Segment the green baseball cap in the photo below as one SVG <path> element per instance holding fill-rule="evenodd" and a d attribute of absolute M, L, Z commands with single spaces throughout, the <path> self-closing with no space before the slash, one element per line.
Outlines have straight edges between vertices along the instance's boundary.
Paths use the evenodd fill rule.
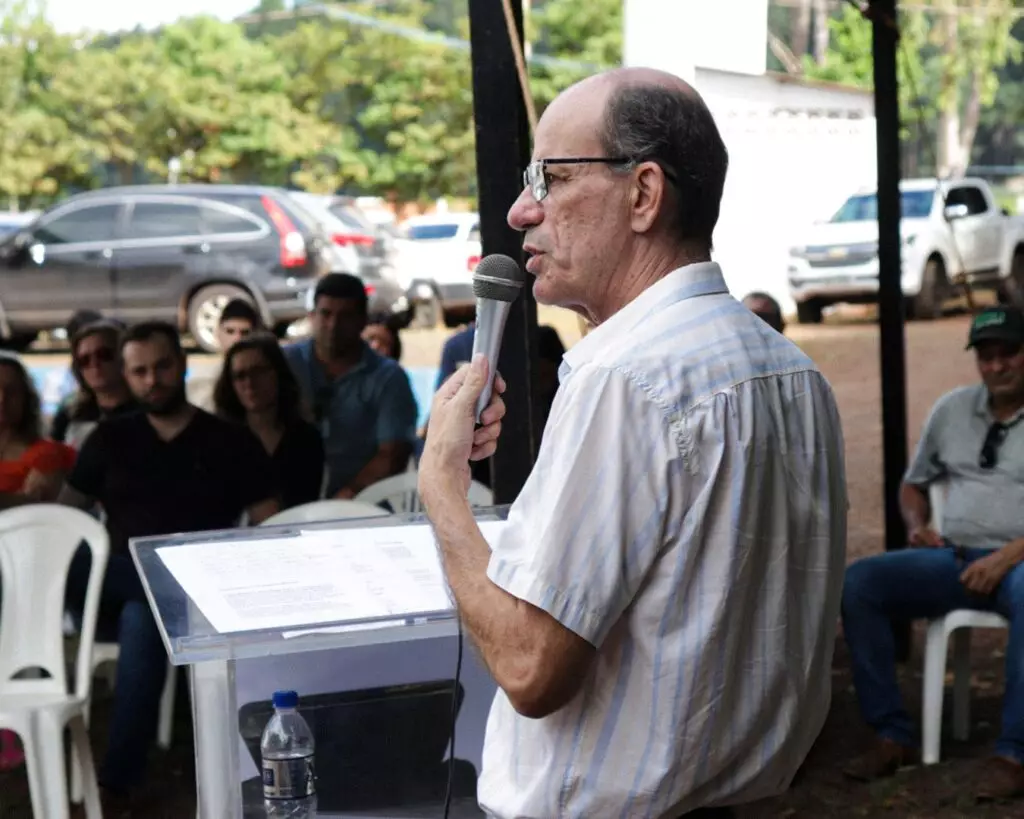
<path fill-rule="evenodd" d="M 976 315 L 971 324 L 967 349 L 974 347 L 980 343 L 988 341 L 1000 341 L 1012 344 L 1024 344 L 1024 313 L 1014 307 L 999 306 L 987 308 Z"/>

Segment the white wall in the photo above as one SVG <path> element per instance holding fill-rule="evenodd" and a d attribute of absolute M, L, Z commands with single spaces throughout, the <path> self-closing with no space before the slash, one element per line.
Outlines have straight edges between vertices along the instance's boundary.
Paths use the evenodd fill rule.
<path fill-rule="evenodd" d="M 845 116 L 874 117 L 873 94 L 864 90 L 833 84 L 811 82 L 777 73 L 768 73 L 757 76 L 697 67 L 692 82 L 705 99 L 717 109 L 732 109 L 774 111 L 826 111 L 841 112 Z"/>
<path fill-rule="evenodd" d="M 626 65 L 652 67 L 672 72 L 688 80 L 693 80 L 694 67 L 698 66 L 755 75 L 762 74 L 766 68 L 768 0 L 625 0 L 625 15 L 624 61 Z"/>
<path fill-rule="evenodd" d="M 721 264 L 731 291 L 739 299 L 752 290 L 766 291 L 775 297 L 787 311 L 794 308 L 788 293 L 786 272 L 789 248 L 798 242 L 802 230 L 816 220 L 827 218 L 856 189 L 873 184 L 876 177 L 874 120 L 732 112 L 709 101 L 730 154 L 730 165 L 719 224 L 715 234 L 715 257 Z"/>
<path fill-rule="evenodd" d="M 660 68 L 689 80 L 709 103 L 730 153 L 730 166 L 719 225 L 715 235 L 716 253 L 732 291 L 738 298 L 755 289 L 769 292 L 788 310 L 793 308 L 787 285 L 788 250 L 811 222 L 828 217 L 854 190 L 874 183 L 876 162 L 872 95 L 859 90 L 805 82 L 766 72 L 768 0 L 625 0 L 624 64 Z"/>

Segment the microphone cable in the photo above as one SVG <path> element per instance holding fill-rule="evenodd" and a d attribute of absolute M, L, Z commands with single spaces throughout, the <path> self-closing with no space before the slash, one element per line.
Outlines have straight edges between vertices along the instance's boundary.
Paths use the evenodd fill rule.
<path fill-rule="evenodd" d="M 444 819 L 449 819 L 453 790 L 455 763 L 456 724 L 459 709 L 460 699 L 461 674 L 463 659 L 463 631 L 459 612 L 456 608 L 457 640 L 457 654 L 450 723 L 449 757 L 443 815 Z"/>

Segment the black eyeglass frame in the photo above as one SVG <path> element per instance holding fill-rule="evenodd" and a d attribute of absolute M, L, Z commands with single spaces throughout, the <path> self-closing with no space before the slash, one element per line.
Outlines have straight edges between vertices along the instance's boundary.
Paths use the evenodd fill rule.
<path fill-rule="evenodd" d="M 634 167 L 642 162 L 653 161 L 661 167 L 664 174 L 669 181 L 676 185 L 676 176 L 672 171 L 656 160 L 639 158 L 623 157 L 557 157 L 535 160 L 529 163 L 523 173 L 523 185 L 525 189 L 529 189 L 536 202 L 542 202 L 549 194 L 549 181 L 546 169 L 549 165 L 605 164 L 611 166 L 619 166 Z"/>

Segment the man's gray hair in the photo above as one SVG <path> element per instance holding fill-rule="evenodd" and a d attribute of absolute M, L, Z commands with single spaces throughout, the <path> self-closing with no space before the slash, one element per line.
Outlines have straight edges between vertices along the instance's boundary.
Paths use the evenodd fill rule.
<path fill-rule="evenodd" d="M 653 84 L 627 84 L 613 92 L 606 106 L 601 145 L 608 156 L 625 157 L 636 163 L 654 161 L 664 170 L 669 188 L 675 192 L 666 202 L 677 211 L 673 223 L 678 240 L 699 242 L 711 249 L 713 232 L 718 220 L 728 163 L 728 153 L 710 111 L 700 97 L 694 93 Z"/>

